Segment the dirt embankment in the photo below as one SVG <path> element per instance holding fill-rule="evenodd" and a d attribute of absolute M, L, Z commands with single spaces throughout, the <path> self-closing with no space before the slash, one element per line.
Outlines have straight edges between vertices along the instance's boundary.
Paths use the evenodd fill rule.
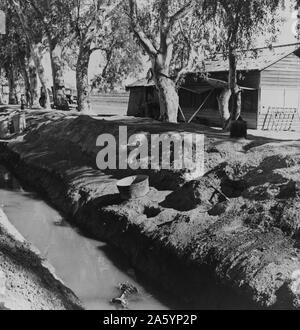
<path fill-rule="evenodd" d="M 39 256 L 39 252 L 32 247 L 16 230 L 10 223 L 3 211 L 0 208 L 0 310 L 74 310 L 83 309 L 81 304 L 72 291 L 65 287 L 61 281 L 56 276 L 50 265 Z"/>
<path fill-rule="evenodd" d="M 143 120 L 106 121 L 84 117 L 75 117 L 48 113 L 42 115 L 28 114 L 29 131 L 25 138 L 2 146 L 2 157 L 10 168 L 26 183 L 42 193 L 58 208 L 66 213 L 71 221 L 95 237 L 121 248 L 128 256 L 133 266 L 158 284 L 184 300 L 190 298 L 197 302 L 196 306 L 210 308 L 300 308 L 300 220 L 299 216 L 300 200 L 299 176 L 300 162 L 300 143 L 296 141 L 283 142 L 261 139 L 234 141 L 215 131 L 196 126 L 165 125 Z M 128 127 L 128 134 L 146 132 L 150 134 L 180 130 L 206 133 L 205 160 L 207 174 L 202 178 L 185 184 L 182 172 L 170 171 L 155 172 L 149 171 L 152 187 L 151 193 L 143 199 L 121 203 L 116 187 L 117 179 L 132 173 L 115 171 L 103 173 L 96 169 L 95 161 L 97 152 L 96 141 L 99 134 L 108 133 L 118 136 L 118 128 L 121 124 Z"/>

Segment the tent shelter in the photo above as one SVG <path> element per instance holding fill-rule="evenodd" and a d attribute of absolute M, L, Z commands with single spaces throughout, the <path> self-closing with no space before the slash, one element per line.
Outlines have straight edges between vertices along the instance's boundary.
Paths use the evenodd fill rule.
<path fill-rule="evenodd" d="M 300 50 L 299 45 L 290 45 L 286 46 L 280 46 L 272 49 L 264 48 L 248 52 L 238 64 L 238 84 L 243 89 L 242 96 L 242 118 L 247 121 L 249 128 L 256 129 L 285 131 L 292 130 L 300 130 Z M 215 87 L 215 83 L 211 84 L 209 80 L 205 80 L 195 73 L 188 76 L 179 91 L 181 109 L 183 113 L 179 119 L 188 121 L 192 120 L 212 126 L 220 126 L 221 122 L 218 110 L 217 96 L 221 89 Z M 153 81 L 140 80 L 126 87 L 130 92 L 130 98 L 128 108 L 128 115 L 132 116 L 157 118 L 159 114 L 159 105 L 157 92 Z M 209 75 L 210 79 L 226 84 L 228 77 L 228 62 L 220 54 L 205 62 L 205 70 Z"/>

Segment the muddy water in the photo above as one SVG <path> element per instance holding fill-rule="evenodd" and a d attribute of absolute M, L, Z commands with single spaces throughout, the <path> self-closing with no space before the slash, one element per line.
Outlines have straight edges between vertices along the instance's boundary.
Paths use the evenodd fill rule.
<path fill-rule="evenodd" d="M 139 294 L 130 301 L 129 309 L 168 309 L 170 304 L 161 302 L 164 298 L 156 298 L 152 290 L 146 289 L 138 283 L 134 273 L 128 266 L 124 257 L 120 257 L 119 252 L 109 248 L 106 244 L 86 238 L 65 222 L 59 213 L 34 194 L 25 192 L 18 183 L 4 168 L 0 166 L 0 205 L 4 210 L 10 220 L 23 236 L 40 250 L 43 257 L 47 258 L 55 268 L 58 276 L 74 291 L 84 304 L 87 309 L 93 309 L 108 310 L 117 308 L 109 303 L 111 299 L 119 296 L 118 284 L 128 281 L 138 288 Z"/>

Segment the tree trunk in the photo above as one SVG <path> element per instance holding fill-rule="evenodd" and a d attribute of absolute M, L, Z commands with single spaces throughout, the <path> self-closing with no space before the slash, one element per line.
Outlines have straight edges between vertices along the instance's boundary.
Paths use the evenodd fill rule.
<path fill-rule="evenodd" d="M 41 43 L 37 44 L 34 41 L 35 39 L 32 34 L 32 31 L 28 25 L 24 13 L 21 8 L 19 4 L 13 2 L 13 6 L 18 16 L 23 29 L 27 37 L 28 43 L 30 48 L 32 59 L 37 70 L 37 71 L 42 87 L 44 91 L 44 108 L 50 108 L 50 100 L 46 82 L 46 77 L 44 68 L 42 64 L 42 51 L 43 47 L 42 47 Z"/>
<path fill-rule="evenodd" d="M 223 89 L 217 99 L 220 116 L 222 121 L 222 126 L 224 130 L 228 124 L 228 123 L 230 120 L 231 114 L 230 116 L 229 103 L 232 91 L 229 89 Z"/>
<path fill-rule="evenodd" d="M 233 121 L 238 120 L 241 114 L 241 91 L 238 86 L 237 83 L 237 63 L 236 56 L 234 53 L 233 49 L 230 49 L 229 54 L 229 84 L 231 91 L 231 97 L 232 99 L 230 112 L 231 114 L 231 120 Z"/>
<path fill-rule="evenodd" d="M 168 78 L 164 77 L 158 77 L 156 80 L 156 86 L 158 89 L 159 94 L 160 112 L 160 120 L 166 122 L 177 123 L 178 119 L 179 100 L 179 96 L 176 90 L 174 82 Z"/>
<path fill-rule="evenodd" d="M 169 66 L 166 62 L 166 58 L 169 55 L 162 56 L 158 55 L 153 62 L 153 67 L 154 81 L 157 89 L 158 89 L 160 108 L 160 120 L 165 122 L 176 123 L 178 122 L 179 98 L 178 91 L 177 93 L 175 82 L 168 76 L 169 72 Z"/>
<path fill-rule="evenodd" d="M 0 105 L 3 105 L 4 103 L 3 95 L 2 90 L 2 86 L 0 86 Z"/>
<path fill-rule="evenodd" d="M 50 55 L 52 72 L 53 88 L 53 99 L 55 107 L 62 110 L 68 110 L 69 108 L 66 96 L 65 95 L 64 90 L 65 86 L 64 75 L 62 67 L 61 54 L 61 50 L 59 46 L 51 39 L 51 36 L 48 36 L 49 43 L 50 47 Z"/>
<path fill-rule="evenodd" d="M 14 67 L 10 67 L 8 70 L 8 76 L 9 94 L 9 103 L 10 105 L 14 105 L 18 104 L 17 90 L 15 69 Z"/>
<path fill-rule="evenodd" d="M 41 45 L 32 45 L 32 57 L 34 62 L 37 69 L 38 75 L 43 89 L 45 94 L 44 96 L 45 98 L 44 103 L 44 107 L 45 109 L 49 109 L 50 107 L 50 99 L 46 81 L 46 77 L 44 68 L 42 64 Z"/>
<path fill-rule="evenodd" d="M 78 111 L 84 113 L 89 113 L 91 109 L 90 104 L 90 89 L 88 75 L 88 70 L 90 58 L 90 43 L 86 43 L 81 45 L 78 57 L 76 72 L 77 96 L 78 102 Z"/>
<path fill-rule="evenodd" d="M 237 86 L 237 70 L 236 57 L 234 53 L 233 49 L 230 48 L 229 53 L 229 82 L 229 87 L 231 90 L 231 97 L 232 99 L 230 112 L 232 113 L 230 114 L 234 114 L 236 105 L 235 98 Z"/>
<path fill-rule="evenodd" d="M 2 83 L 1 85 L 1 80 L 3 73 L 4 70 L 0 68 L 0 105 L 3 105 L 4 103 L 3 88 Z"/>
<path fill-rule="evenodd" d="M 49 46 L 50 52 L 50 57 L 52 73 L 52 81 L 53 89 L 52 87 L 53 97 L 53 101 L 56 106 L 57 100 L 57 78 L 59 69 L 57 65 L 55 50 L 55 46 L 53 46 L 52 41 L 50 37 L 48 37 Z"/>
<path fill-rule="evenodd" d="M 300 4 L 299 0 L 297 0 L 297 23 L 296 32 L 297 32 L 296 36 L 298 41 L 300 40 Z"/>
<path fill-rule="evenodd" d="M 233 117 L 232 119 L 236 121 L 237 120 L 241 117 L 242 105 L 242 91 L 239 89 L 236 93 L 236 106 L 234 114 L 233 112 Z"/>
<path fill-rule="evenodd" d="M 27 70 L 26 59 L 22 59 L 21 61 L 20 59 L 20 65 L 21 73 L 23 77 L 25 88 L 25 95 L 27 103 L 27 106 L 30 106 L 31 102 L 30 96 L 31 92 L 30 80 L 29 75 Z"/>
<path fill-rule="evenodd" d="M 38 81 L 37 76 L 37 71 L 32 58 L 31 58 L 29 62 L 29 70 L 30 90 L 30 97 L 29 95 L 30 100 L 29 104 L 30 108 L 34 107 L 35 108 L 40 108 L 39 101 Z"/>

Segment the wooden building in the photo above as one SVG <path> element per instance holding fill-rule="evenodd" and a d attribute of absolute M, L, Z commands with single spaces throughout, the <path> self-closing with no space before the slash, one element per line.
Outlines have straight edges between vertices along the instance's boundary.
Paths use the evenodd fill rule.
<path fill-rule="evenodd" d="M 242 118 L 247 121 L 249 128 L 256 129 L 286 131 L 300 131 L 300 46 L 290 45 L 292 46 L 280 46 L 272 49 L 266 48 L 248 52 L 238 64 L 238 84 L 243 89 L 242 96 Z M 221 92 L 195 74 L 191 74 L 186 80 L 184 85 L 179 89 L 180 104 L 187 122 L 200 107 L 200 110 L 192 120 L 212 126 L 220 126 L 221 122 L 218 110 L 217 95 Z M 158 98 L 154 83 L 142 79 L 126 87 L 130 92 L 128 111 L 129 116 L 151 117 L 156 118 L 159 112 Z M 205 62 L 205 69 L 210 78 L 228 82 L 228 62 L 220 55 L 211 60 Z"/>

